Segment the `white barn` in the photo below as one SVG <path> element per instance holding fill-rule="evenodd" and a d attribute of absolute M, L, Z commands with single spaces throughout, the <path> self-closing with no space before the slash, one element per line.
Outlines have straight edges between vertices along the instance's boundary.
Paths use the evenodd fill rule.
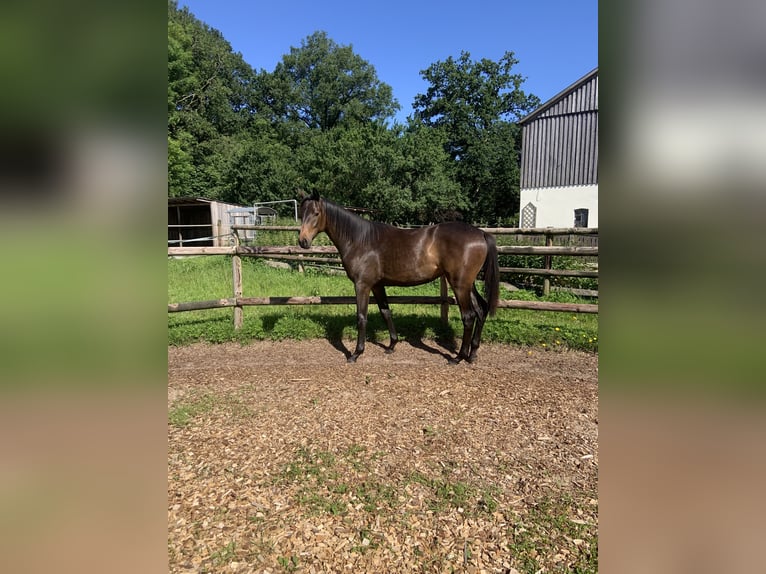
<path fill-rule="evenodd" d="M 546 102 L 519 122 L 522 129 L 522 149 L 519 223 L 520 227 L 598 227 L 598 67 Z"/>

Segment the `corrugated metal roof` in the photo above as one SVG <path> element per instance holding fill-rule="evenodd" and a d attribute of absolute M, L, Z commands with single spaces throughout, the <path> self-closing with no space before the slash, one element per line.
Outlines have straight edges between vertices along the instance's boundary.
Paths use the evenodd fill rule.
<path fill-rule="evenodd" d="M 209 205 L 215 203 L 224 206 L 228 206 L 234 208 L 249 208 L 246 206 L 220 201 L 207 198 L 190 196 L 183 197 L 168 197 L 168 206 Z"/>
<path fill-rule="evenodd" d="M 185 197 L 168 197 L 168 205 L 183 205 L 206 204 L 211 204 L 214 200 L 198 197 L 187 196 Z"/>
<path fill-rule="evenodd" d="M 594 77 L 598 75 L 598 66 L 590 72 L 567 87 L 544 103 L 535 110 L 520 120 L 519 125 L 525 124 L 546 112 L 548 110 L 559 102 L 588 82 Z"/>

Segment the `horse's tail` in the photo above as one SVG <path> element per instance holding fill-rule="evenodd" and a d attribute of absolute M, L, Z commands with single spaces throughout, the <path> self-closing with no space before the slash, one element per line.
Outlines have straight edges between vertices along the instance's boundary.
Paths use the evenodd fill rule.
<path fill-rule="evenodd" d="M 487 245 L 487 253 L 483 268 L 485 289 L 485 296 L 488 302 L 489 307 L 488 312 L 489 315 L 494 315 L 498 306 L 499 296 L 499 268 L 498 255 L 496 241 L 493 235 L 485 233 L 485 241 Z"/>

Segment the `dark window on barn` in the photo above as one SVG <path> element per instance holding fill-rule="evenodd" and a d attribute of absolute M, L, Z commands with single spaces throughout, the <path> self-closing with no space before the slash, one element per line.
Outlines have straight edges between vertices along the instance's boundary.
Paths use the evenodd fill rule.
<path fill-rule="evenodd" d="M 584 208 L 576 209 L 575 208 L 574 227 L 588 227 L 588 209 Z"/>

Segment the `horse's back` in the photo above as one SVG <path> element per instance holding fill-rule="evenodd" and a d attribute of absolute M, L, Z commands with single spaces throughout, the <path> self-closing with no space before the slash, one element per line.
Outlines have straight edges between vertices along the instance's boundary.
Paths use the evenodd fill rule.
<path fill-rule="evenodd" d="M 380 227 L 375 249 L 357 251 L 353 260 L 346 261 L 347 272 L 353 266 L 352 277 L 368 277 L 370 282 L 388 285 L 414 285 L 427 282 L 445 274 L 449 277 L 477 274 L 486 257 L 486 244 L 483 231 L 464 222 L 446 222 L 437 225 L 414 229 L 405 229 L 388 226 Z"/>
<path fill-rule="evenodd" d="M 483 231 L 476 227 L 467 223 L 460 221 L 451 221 L 440 223 L 434 226 L 440 232 L 451 234 L 463 235 L 470 238 L 483 237 L 484 233 Z"/>
<path fill-rule="evenodd" d="M 440 223 L 435 226 L 435 233 L 437 241 L 445 246 L 450 251 L 457 252 L 475 246 L 481 246 L 485 245 L 485 235 L 483 231 L 476 227 L 466 223 L 458 221 Z"/>

